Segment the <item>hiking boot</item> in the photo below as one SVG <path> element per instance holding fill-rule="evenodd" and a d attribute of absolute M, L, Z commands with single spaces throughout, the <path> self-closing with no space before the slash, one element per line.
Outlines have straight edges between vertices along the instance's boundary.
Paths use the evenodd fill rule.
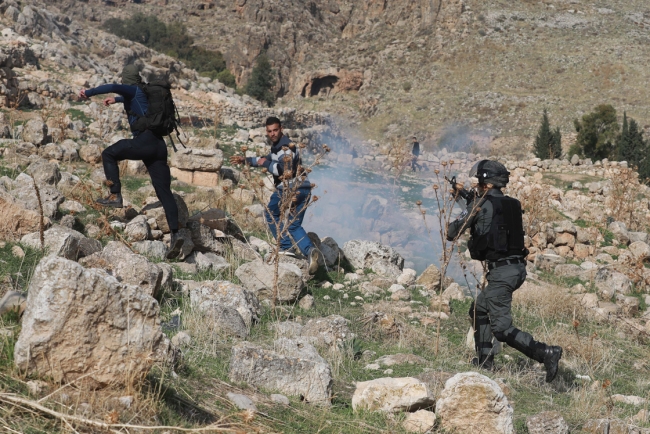
<path fill-rule="evenodd" d="M 487 371 L 494 371 L 494 355 L 491 354 L 487 356 L 483 355 L 479 357 L 474 357 L 472 360 L 472 365 L 473 365 Z"/>
<path fill-rule="evenodd" d="M 309 254 L 309 264 L 308 273 L 311 275 L 317 274 L 316 273 L 319 267 L 319 263 L 320 253 L 317 248 L 313 248 Z"/>
<path fill-rule="evenodd" d="M 546 377 L 546 382 L 549 383 L 553 381 L 556 376 L 558 371 L 559 361 L 562 355 L 563 351 L 561 347 L 557 346 L 547 346 L 545 350 L 544 360 L 543 362 L 547 372 Z"/>
<path fill-rule="evenodd" d="M 116 208 L 123 208 L 123 201 L 121 193 L 117 193 L 115 194 L 111 193 L 106 198 L 100 199 L 95 200 L 99 205 Z"/>
<path fill-rule="evenodd" d="M 180 237 L 178 233 L 171 233 L 170 248 L 166 255 L 166 259 L 168 260 L 177 258 L 180 255 L 182 247 L 184 244 L 184 239 Z"/>

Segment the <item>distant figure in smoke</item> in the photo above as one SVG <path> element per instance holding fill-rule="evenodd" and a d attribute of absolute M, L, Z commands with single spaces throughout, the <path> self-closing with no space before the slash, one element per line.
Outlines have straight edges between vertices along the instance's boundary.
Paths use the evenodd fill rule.
<path fill-rule="evenodd" d="M 273 176 L 276 189 L 270 199 L 265 216 L 268 226 L 273 236 L 277 239 L 279 231 L 282 236 L 280 242 L 280 254 L 291 256 L 295 256 L 292 251 L 294 241 L 302 254 L 309 258 L 309 274 L 315 274 L 318 268 L 319 252 L 312 243 L 302 225 L 305 211 L 311 197 L 311 183 L 307 177 L 301 182 L 298 176 L 298 168 L 301 164 L 301 159 L 298 148 L 288 137 L 283 135 L 283 131 L 280 120 L 275 117 L 269 117 L 266 121 L 266 134 L 271 146 L 271 151 L 267 156 L 259 158 L 253 157 L 234 156 L 229 159 L 232 164 L 247 164 L 253 167 L 265 167 Z M 288 217 L 290 224 L 285 233 L 281 224 L 281 207 L 283 194 L 290 194 L 285 192 L 282 178 L 289 169 L 293 173 L 288 185 L 293 188 L 296 181 L 302 184 L 297 189 L 295 198 Z"/>
<path fill-rule="evenodd" d="M 531 359 L 544 364 L 546 371 L 546 382 L 552 382 L 557 373 L 559 361 L 562 355 L 562 348 L 535 341 L 531 335 L 514 327 L 512 322 L 511 305 L 514 291 L 522 285 L 526 278 L 526 257 L 529 251 L 525 248 L 521 205 L 519 201 L 504 195 L 501 190 L 509 181 L 509 173 L 504 165 L 496 161 L 482 160 L 475 164 L 470 173 L 470 177 L 478 179 L 477 195 L 467 203 L 467 208 L 456 220 L 449 224 L 447 238 L 450 241 L 456 240 L 468 227 L 471 232 L 468 248 L 473 259 L 487 262 L 488 273 L 486 277 L 488 284 L 478 295 L 469 312 L 474 330 L 474 338 L 477 357 L 472 361 L 475 365 L 487 370 L 492 370 L 494 357 L 492 340 L 494 336 L 499 342 L 505 342 Z"/>
<path fill-rule="evenodd" d="M 121 76 L 122 84 L 107 84 L 91 89 L 82 89 L 79 93 L 79 98 L 86 99 L 92 96 L 110 93 L 120 95 L 116 97 L 106 97 L 102 103 L 107 106 L 117 103 L 123 103 L 133 135 L 133 139 L 123 139 L 106 148 L 102 153 L 102 159 L 105 174 L 110 191 L 108 197 L 96 200 L 99 205 L 117 208 L 123 208 L 118 162 L 125 160 L 142 160 L 148 170 L 155 192 L 163 207 L 171 233 L 170 249 L 166 255 L 168 259 L 176 258 L 180 253 L 184 240 L 178 234 L 179 225 L 178 220 L 178 209 L 171 190 L 171 175 L 167 160 L 168 154 L 166 142 L 160 134 L 149 129 L 143 131 L 137 130 L 138 120 L 146 115 L 150 104 L 143 88 L 144 84 L 139 73 L 139 68 L 134 64 L 124 66 Z"/>
<path fill-rule="evenodd" d="M 420 145 L 415 136 L 413 136 L 412 139 L 413 140 L 412 145 L 412 154 L 413 156 L 411 162 L 411 167 L 413 172 L 417 171 L 416 170 L 416 166 L 420 171 L 422 170 L 422 166 L 417 163 L 420 153 Z"/>

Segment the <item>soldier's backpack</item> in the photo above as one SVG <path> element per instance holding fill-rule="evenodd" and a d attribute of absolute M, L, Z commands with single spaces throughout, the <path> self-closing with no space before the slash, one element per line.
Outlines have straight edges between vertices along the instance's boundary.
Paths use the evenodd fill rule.
<path fill-rule="evenodd" d="M 172 147 L 176 150 L 171 134 L 175 131 L 179 142 L 184 146 L 179 136 L 178 127 L 180 124 L 180 118 L 172 97 L 170 83 L 165 80 L 157 80 L 140 86 L 147 98 L 148 102 L 147 114 L 139 117 L 131 126 L 132 131 L 141 131 L 150 130 L 160 136 L 169 136 L 171 141 Z"/>

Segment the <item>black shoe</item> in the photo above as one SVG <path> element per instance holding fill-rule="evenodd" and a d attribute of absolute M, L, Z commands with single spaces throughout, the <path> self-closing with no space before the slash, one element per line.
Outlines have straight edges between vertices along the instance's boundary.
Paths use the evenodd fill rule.
<path fill-rule="evenodd" d="M 109 194 L 109 196 L 105 198 L 96 200 L 96 201 L 99 205 L 111 207 L 116 208 L 122 208 L 123 206 L 123 201 L 122 196 L 119 192 L 115 194 Z"/>
<path fill-rule="evenodd" d="M 494 355 L 484 356 L 486 355 L 481 355 L 480 358 L 478 357 L 473 358 L 471 362 L 474 366 L 478 367 L 487 371 L 494 371 Z"/>
<path fill-rule="evenodd" d="M 553 381 L 556 376 L 558 371 L 559 361 L 562 355 L 563 351 L 561 347 L 557 346 L 547 346 L 545 353 L 543 362 L 547 372 L 546 377 L 546 382 L 549 383 Z"/>
<path fill-rule="evenodd" d="M 309 254 L 309 264 L 308 271 L 310 275 L 314 275 L 318 271 L 319 265 L 319 263 L 320 253 L 317 248 L 314 247 Z"/>
<path fill-rule="evenodd" d="M 180 237 L 178 233 L 171 233 L 170 248 L 166 255 L 166 259 L 170 260 L 178 257 L 184 244 L 184 239 Z"/>

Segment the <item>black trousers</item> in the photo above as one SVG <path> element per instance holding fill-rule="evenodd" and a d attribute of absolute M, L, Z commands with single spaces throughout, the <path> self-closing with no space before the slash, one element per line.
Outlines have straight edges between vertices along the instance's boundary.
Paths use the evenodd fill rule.
<path fill-rule="evenodd" d="M 106 179 L 112 182 L 110 189 L 111 193 L 121 193 L 121 186 L 118 163 L 123 160 L 142 160 L 147 169 L 157 196 L 163 207 L 170 230 L 178 230 L 178 209 L 170 187 L 171 181 L 170 169 L 167 163 L 168 151 L 164 139 L 155 135 L 151 131 L 147 130 L 134 138 L 121 140 L 105 149 L 102 153 L 103 165 Z"/>

